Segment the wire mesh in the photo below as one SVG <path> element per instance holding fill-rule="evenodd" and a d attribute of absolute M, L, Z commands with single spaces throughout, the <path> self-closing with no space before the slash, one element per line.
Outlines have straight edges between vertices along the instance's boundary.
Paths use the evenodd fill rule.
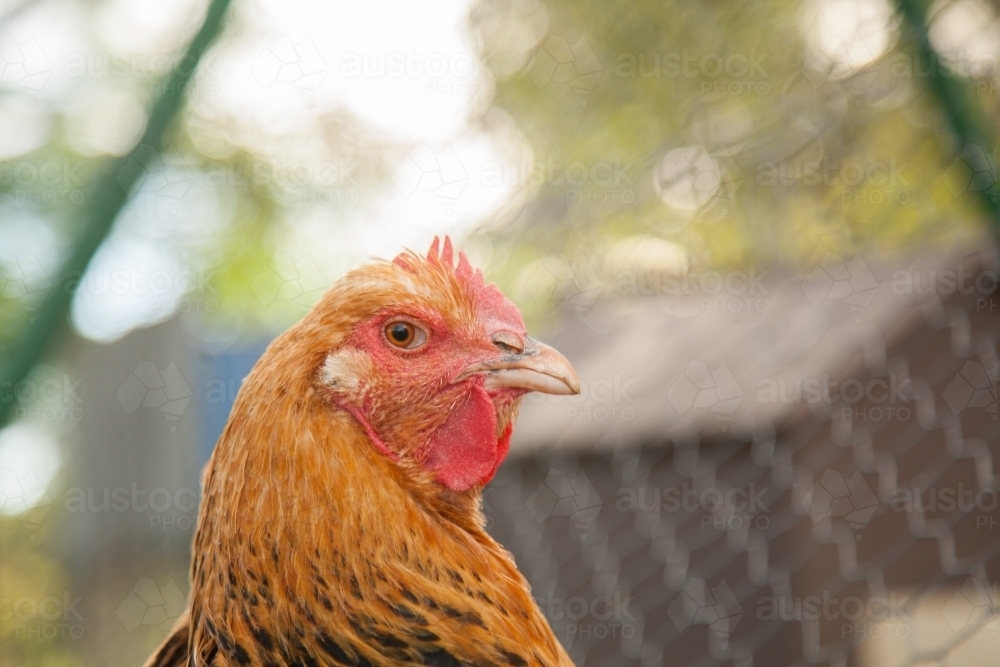
<path fill-rule="evenodd" d="M 747 437 L 667 439 L 631 443 L 612 449 L 538 449 L 505 464 L 484 499 L 492 533 L 511 550 L 558 635 L 579 665 L 840 665 L 993 664 L 1000 645 L 997 586 L 1000 575 L 1000 511 L 998 507 L 997 340 L 1000 335 L 999 303 L 993 295 L 955 293 L 951 298 L 926 298 L 876 344 L 859 351 L 840 377 L 841 394 L 833 400 L 811 403 L 776 425 Z"/>

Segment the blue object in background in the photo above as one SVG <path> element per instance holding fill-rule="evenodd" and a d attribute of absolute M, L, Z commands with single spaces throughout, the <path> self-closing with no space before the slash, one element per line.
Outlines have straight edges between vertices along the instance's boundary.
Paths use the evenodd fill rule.
<path fill-rule="evenodd" d="M 200 381 L 199 402 L 201 409 L 199 429 L 198 465 L 200 470 L 208 460 L 226 424 L 237 394 L 244 379 L 265 350 L 271 340 L 263 340 L 258 343 L 243 346 L 219 353 L 201 352 L 199 356 Z"/>

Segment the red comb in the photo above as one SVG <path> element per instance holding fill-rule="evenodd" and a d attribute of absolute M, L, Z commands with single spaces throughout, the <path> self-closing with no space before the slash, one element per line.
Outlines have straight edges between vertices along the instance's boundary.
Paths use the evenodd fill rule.
<path fill-rule="evenodd" d="M 445 236 L 443 249 L 441 256 L 441 261 L 446 265 L 451 266 L 453 261 L 453 249 L 450 237 Z"/>
<path fill-rule="evenodd" d="M 495 284 L 485 282 L 483 271 L 472 266 L 464 252 L 459 252 L 457 266 L 454 265 L 454 248 L 450 237 L 444 236 L 443 247 L 439 237 L 435 237 L 426 256 L 426 261 L 429 265 L 446 267 L 452 270 L 459 283 L 463 285 L 472 298 L 478 310 L 489 320 L 494 320 L 494 326 L 507 327 L 517 332 L 524 333 L 523 319 L 520 312 L 514 304 L 507 299 Z M 393 264 L 411 272 L 417 271 L 414 261 L 419 259 L 408 253 L 402 253 L 393 260 Z"/>

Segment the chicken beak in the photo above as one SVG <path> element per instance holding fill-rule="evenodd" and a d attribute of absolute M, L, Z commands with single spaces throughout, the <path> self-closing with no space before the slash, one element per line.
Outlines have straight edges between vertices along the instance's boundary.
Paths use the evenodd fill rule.
<path fill-rule="evenodd" d="M 455 379 L 456 383 L 476 373 L 485 374 L 485 389 L 504 388 L 519 389 L 557 395 L 574 395 L 580 393 L 580 381 L 573 367 L 565 357 L 553 348 L 529 337 L 525 337 L 524 350 L 514 351 L 499 358 L 475 363 L 468 367 Z"/>

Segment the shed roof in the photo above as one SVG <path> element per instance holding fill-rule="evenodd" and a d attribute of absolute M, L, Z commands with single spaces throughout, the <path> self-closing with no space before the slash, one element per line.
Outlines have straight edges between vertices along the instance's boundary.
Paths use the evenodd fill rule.
<path fill-rule="evenodd" d="M 994 288 L 998 262 L 997 245 L 986 239 L 975 249 L 943 249 L 896 264 L 877 264 L 860 254 L 850 257 L 827 256 L 808 276 L 765 279 L 751 291 L 737 274 L 731 293 L 714 293 L 719 280 L 691 280 L 694 294 L 666 294 L 600 300 L 592 309 L 569 313 L 563 325 L 548 341 L 572 360 L 581 378 L 582 394 L 576 397 L 529 395 L 523 405 L 512 445 L 512 454 L 546 446 L 606 449 L 626 443 L 684 439 L 742 438 L 776 430 L 812 411 L 849 407 L 858 389 L 880 394 L 881 386 L 869 388 L 846 382 L 863 370 L 877 371 L 886 360 L 886 348 L 925 326 L 944 326 L 960 314 L 947 306 L 958 290 L 981 292 L 984 302 Z M 890 400 L 903 400 L 904 388 L 885 387 L 896 394 Z"/>

